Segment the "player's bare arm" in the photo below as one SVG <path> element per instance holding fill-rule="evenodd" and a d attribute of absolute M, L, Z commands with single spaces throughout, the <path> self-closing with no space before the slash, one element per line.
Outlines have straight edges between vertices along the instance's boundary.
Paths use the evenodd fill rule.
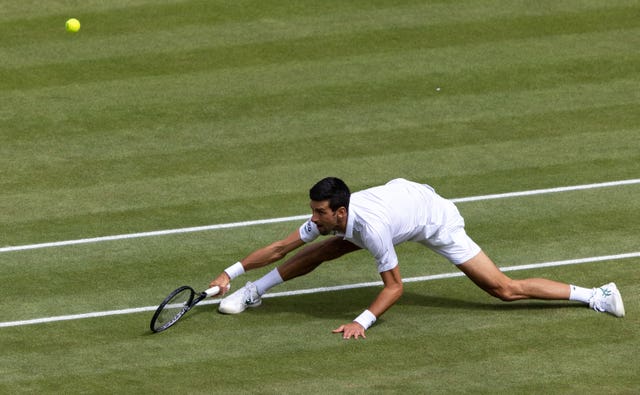
<path fill-rule="evenodd" d="M 381 272 L 380 275 L 384 284 L 384 288 L 370 306 L 369 309 L 376 317 L 380 317 L 385 312 L 393 305 L 396 303 L 403 293 L 403 285 L 400 273 L 399 266 L 397 266 L 389 271 Z"/>
<path fill-rule="evenodd" d="M 283 239 L 279 240 L 252 252 L 245 258 L 240 261 L 243 270 L 248 271 L 266 266 L 283 258 L 290 252 L 302 246 L 304 242 L 300 237 L 298 229 Z M 224 295 L 229 288 L 229 284 L 231 279 L 227 272 L 223 271 L 210 283 L 210 287 L 219 286 Z"/>
<path fill-rule="evenodd" d="M 304 244 L 300 237 L 298 229 L 290 234 L 284 239 L 277 241 L 255 251 L 250 254 L 245 258 L 241 262 L 245 270 L 247 271 L 263 267 L 284 258 L 288 253 L 298 248 Z"/>
<path fill-rule="evenodd" d="M 342 333 L 345 340 L 351 338 L 358 339 L 359 337 L 366 338 L 365 332 L 369 324 L 379 317 L 393 305 L 401 296 L 403 292 L 403 287 L 402 280 L 398 266 L 390 270 L 380 273 L 384 285 L 383 289 L 366 311 L 353 322 L 342 325 L 333 331 L 333 333 Z M 364 324 L 358 322 L 356 321 L 362 321 Z"/>

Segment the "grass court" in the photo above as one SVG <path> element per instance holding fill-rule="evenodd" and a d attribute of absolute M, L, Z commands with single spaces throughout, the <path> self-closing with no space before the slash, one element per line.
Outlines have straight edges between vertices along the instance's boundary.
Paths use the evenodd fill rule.
<path fill-rule="evenodd" d="M 0 301 L 0 393 L 167 393 L 355 394 L 468 393 L 639 393 L 640 252 L 640 3 L 631 0 L 514 2 L 510 1 L 208 1 L 202 0 L 4 1 L 0 5 Z M 265 298 L 262 307 L 237 316 L 219 316 L 214 303 L 198 307 L 173 329 L 153 336 L 148 329 L 151 311 L 8 327 L 8 322 L 154 306 L 176 286 L 188 284 L 202 290 L 220 271 L 261 246 L 289 233 L 302 222 L 294 221 L 22 250 L 18 246 L 302 215 L 309 212 L 307 191 L 317 180 L 330 175 L 341 177 L 354 191 L 402 177 L 429 184 L 445 197 L 456 198 L 628 180 L 637 182 L 606 187 L 458 203 L 469 233 L 501 267 L 627 254 L 631 257 L 509 272 L 512 277 L 545 277 L 592 288 L 614 280 L 623 294 L 627 316 L 621 320 L 569 302 L 524 301 L 509 304 L 493 299 L 461 276 L 406 283 L 404 297 L 367 332 L 367 340 L 345 341 L 330 331 L 357 316 L 380 290 L 374 286 L 327 292 Z M 373 258 L 359 251 L 271 291 L 281 292 L 379 281 Z M 397 248 L 404 278 L 431 276 L 457 270 L 437 255 L 414 244 Z M 73 16 L 83 24 L 78 34 L 66 33 L 64 23 Z M 267 272 L 264 268 L 233 281 L 235 289 Z"/>

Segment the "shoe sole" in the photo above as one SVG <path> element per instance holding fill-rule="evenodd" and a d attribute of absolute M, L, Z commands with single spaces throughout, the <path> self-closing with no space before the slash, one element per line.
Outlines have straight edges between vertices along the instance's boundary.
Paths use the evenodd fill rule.
<path fill-rule="evenodd" d="M 622 300 L 621 295 L 615 284 L 612 284 L 614 300 L 613 306 L 613 310 L 611 313 L 617 317 L 621 318 L 625 316 L 625 312 L 624 305 Z"/>
<path fill-rule="evenodd" d="M 218 311 L 223 314 L 228 314 L 230 315 L 239 314 L 245 311 L 247 307 L 251 308 L 255 308 L 260 306 L 261 304 L 261 300 L 260 302 L 252 304 L 245 304 L 242 309 L 238 310 L 233 310 L 226 307 L 221 304 L 222 305 L 219 305 Z"/>

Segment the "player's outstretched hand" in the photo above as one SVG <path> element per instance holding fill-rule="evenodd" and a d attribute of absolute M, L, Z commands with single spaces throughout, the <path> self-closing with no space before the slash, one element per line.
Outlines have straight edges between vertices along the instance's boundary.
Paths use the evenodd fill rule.
<path fill-rule="evenodd" d="M 210 282 L 209 287 L 212 287 L 217 286 L 220 288 L 220 292 L 216 295 L 214 296 L 222 296 L 226 294 L 229 290 L 230 288 L 230 281 L 229 276 L 225 273 L 227 272 L 222 272 L 217 278 Z"/>
<path fill-rule="evenodd" d="M 343 339 L 349 339 L 353 337 L 355 339 L 359 339 L 359 337 L 366 338 L 365 329 L 359 324 L 355 322 L 353 322 L 343 325 L 332 331 L 332 333 L 343 333 Z"/>

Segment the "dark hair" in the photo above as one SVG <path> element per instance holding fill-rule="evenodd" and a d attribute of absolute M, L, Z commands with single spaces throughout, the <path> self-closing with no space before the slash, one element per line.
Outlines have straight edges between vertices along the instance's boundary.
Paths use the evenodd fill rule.
<path fill-rule="evenodd" d="M 310 199 L 314 201 L 320 201 L 329 200 L 329 207 L 334 211 L 344 206 L 348 210 L 350 198 L 350 192 L 348 187 L 341 179 L 334 177 L 328 177 L 319 181 L 310 189 L 309 194 Z"/>

